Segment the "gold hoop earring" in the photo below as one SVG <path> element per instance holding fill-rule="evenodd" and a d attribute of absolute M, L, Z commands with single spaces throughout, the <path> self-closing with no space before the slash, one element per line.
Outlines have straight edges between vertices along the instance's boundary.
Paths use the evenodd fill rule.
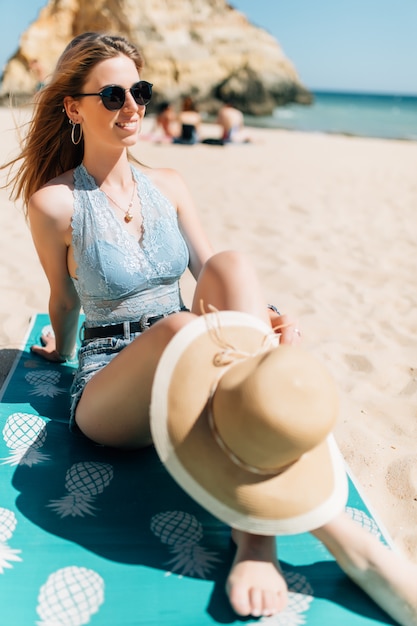
<path fill-rule="evenodd" d="M 83 132 L 81 124 L 76 123 L 71 120 L 69 120 L 69 124 L 70 123 L 72 127 L 71 132 L 71 140 L 74 145 L 78 145 L 81 141 L 83 134 Z M 76 139 L 75 134 L 75 130 L 78 125 L 79 127 L 79 134 L 78 139 Z"/>

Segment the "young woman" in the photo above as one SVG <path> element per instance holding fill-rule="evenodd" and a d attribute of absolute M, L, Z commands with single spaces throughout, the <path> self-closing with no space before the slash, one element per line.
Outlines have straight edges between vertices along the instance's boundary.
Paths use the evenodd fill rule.
<path fill-rule="evenodd" d="M 24 199 L 36 249 L 50 285 L 49 312 L 54 334 L 42 337 L 42 344 L 32 350 L 49 361 L 63 362 L 74 353 L 80 306 L 85 314 L 84 340 L 79 353 L 79 365 L 72 391 L 71 426 L 103 445 L 140 448 L 151 443 L 149 409 L 154 373 L 164 349 L 177 332 L 201 314 L 201 301 L 218 309 L 247 312 L 279 330 L 281 343 L 297 343 L 300 333 L 286 317 L 266 307 L 255 272 L 243 256 L 231 251 L 214 254 L 199 222 L 190 194 L 178 174 L 172 170 L 147 168 L 129 159 L 128 149 L 136 144 L 152 86 L 140 78 L 142 59 L 137 49 L 122 37 L 88 32 L 74 39 L 65 50 L 49 83 L 39 92 L 31 126 L 17 162 L 22 162 L 14 178 L 13 195 Z M 340 517 L 315 532 L 353 578 L 402 624 L 416 624 L 415 611 L 417 588 L 415 568 L 364 535 L 348 518 Z M 241 615 L 272 615 L 286 605 L 286 586 L 277 564 L 275 538 L 233 530 L 237 551 L 227 583 L 227 592 L 234 610 Z M 190 312 L 184 308 L 178 280 L 188 266 L 197 282 Z"/>
<path fill-rule="evenodd" d="M 201 117 L 191 97 L 188 96 L 183 99 L 181 112 L 179 114 L 178 119 L 180 126 L 180 131 L 178 136 L 173 139 L 174 143 L 190 145 L 193 145 L 199 141 L 199 134 L 201 122 Z"/>

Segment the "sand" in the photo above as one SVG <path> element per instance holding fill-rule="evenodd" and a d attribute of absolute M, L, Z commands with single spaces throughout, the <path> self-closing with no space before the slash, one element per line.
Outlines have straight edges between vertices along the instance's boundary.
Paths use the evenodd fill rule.
<path fill-rule="evenodd" d="M 201 218 L 216 249 L 236 248 L 250 255 L 265 289 L 265 299 L 297 318 L 303 332 L 304 346 L 320 357 L 330 368 L 340 388 L 341 404 L 339 421 L 335 433 L 339 446 L 377 516 L 387 528 L 396 546 L 417 563 L 417 458 L 415 450 L 417 433 L 417 143 L 271 130 L 254 129 L 252 145 L 214 146 L 178 146 L 141 141 L 133 153 L 148 165 L 174 167 L 181 172 L 193 193 Z M 4 380 L 24 336 L 31 315 L 48 310 L 48 288 L 20 208 L 9 202 L 7 193 L 1 189 L 0 234 L 0 380 Z M 16 153 L 17 145 L 11 112 L 0 108 L 1 162 Z M 186 276 L 183 287 L 185 298 L 189 300 L 193 281 Z M 205 136 L 214 136 L 216 127 L 203 126 Z"/>

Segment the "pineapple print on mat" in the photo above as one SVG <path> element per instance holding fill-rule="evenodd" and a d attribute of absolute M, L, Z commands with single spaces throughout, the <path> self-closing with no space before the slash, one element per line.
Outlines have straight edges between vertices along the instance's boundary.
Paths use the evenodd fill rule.
<path fill-rule="evenodd" d="M 110 464 L 98 462 L 79 462 L 72 465 L 66 473 L 65 483 L 65 487 L 68 493 L 59 499 L 51 500 L 47 506 L 57 513 L 62 518 L 69 516 L 75 517 L 77 516 L 84 517 L 86 514 L 94 516 L 97 509 L 92 503 L 97 495 L 101 494 L 110 483 L 113 477 L 113 468 Z"/>
<path fill-rule="evenodd" d="M 199 543 L 203 537 L 203 528 L 199 521 L 191 514 L 181 511 L 164 511 L 152 517 L 150 527 L 153 533 L 163 544 L 167 545 L 170 551 L 174 556 L 165 564 L 171 568 L 167 574 L 176 573 L 180 575 L 197 576 L 204 579 L 216 563 L 221 561 L 216 554 L 208 551 Z"/>
<path fill-rule="evenodd" d="M 11 450 L 9 459 L 0 459 L 3 465 L 21 466 L 25 465 L 30 467 L 50 459 L 49 455 L 40 452 L 40 448 L 44 445 L 47 435 L 46 430 L 46 422 L 41 418 L 33 414 L 17 412 L 10 415 L 7 420 L 3 429 L 3 437 L 6 444 Z"/>
<path fill-rule="evenodd" d="M 61 376 L 60 372 L 53 370 L 46 370 L 29 371 L 25 376 L 26 381 L 34 388 L 29 393 L 30 395 L 34 395 L 42 397 L 48 397 L 53 398 L 63 393 L 68 393 L 67 389 L 58 387 L 57 384 L 60 380 Z"/>
<path fill-rule="evenodd" d="M 346 512 L 353 520 L 359 524 L 366 530 L 377 537 L 381 539 L 381 533 L 377 525 L 373 519 L 368 516 L 365 512 L 359 509 L 352 507 L 346 507 Z"/>
<path fill-rule="evenodd" d="M 261 618 L 259 623 L 272 626 L 301 626 L 307 623 L 307 613 L 313 600 L 313 590 L 307 579 L 303 575 L 290 571 L 285 571 L 284 576 L 286 580 L 288 588 L 288 603 L 283 611 L 273 616 Z"/>
<path fill-rule="evenodd" d="M 0 507 L 0 574 L 3 574 L 5 569 L 14 567 L 10 563 L 10 561 L 23 561 L 18 555 L 21 551 L 12 549 L 7 545 L 7 541 L 12 537 L 17 524 L 17 520 L 15 514 L 11 510 Z"/>
<path fill-rule="evenodd" d="M 73 626 L 81 626 L 90 622 L 90 617 L 97 612 L 104 601 L 104 580 L 94 571 L 83 567 L 69 566 L 56 571 L 49 576 L 45 584 L 41 587 L 38 598 L 37 612 L 42 621 L 37 622 L 37 626 L 56 626 L 60 625 Z"/>

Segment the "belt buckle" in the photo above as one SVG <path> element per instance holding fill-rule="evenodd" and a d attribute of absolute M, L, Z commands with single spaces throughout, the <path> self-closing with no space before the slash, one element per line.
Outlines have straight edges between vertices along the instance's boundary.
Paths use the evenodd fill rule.
<path fill-rule="evenodd" d="M 141 332 L 142 332 L 149 328 L 150 327 L 149 320 L 152 316 L 150 316 L 145 314 L 141 316 L 139 320 L 139 325 Z"/>

